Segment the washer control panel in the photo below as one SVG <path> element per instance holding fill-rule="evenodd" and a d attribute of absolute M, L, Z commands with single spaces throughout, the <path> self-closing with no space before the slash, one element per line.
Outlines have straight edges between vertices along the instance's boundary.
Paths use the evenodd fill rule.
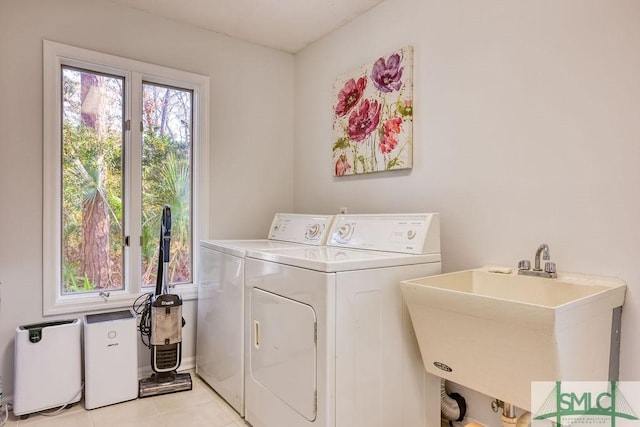
<path fill-rule="evenodd" d="M 268 239 L 296 243 L 302 243 L 316 245 L 322 245 L 326 244 L 327 238 L 334 216 L 332 215 L 317 215 L 276 213 L 268 235 Z"/>
<path fill-rule="evenodd" d="M 439 253 L 440 249 L 439 215 L 435 213 L 427 213 L 423 214 L 399 214 L 339 215 L 335 218 L 327 245 L 352 248 L 416 254 Z"/>

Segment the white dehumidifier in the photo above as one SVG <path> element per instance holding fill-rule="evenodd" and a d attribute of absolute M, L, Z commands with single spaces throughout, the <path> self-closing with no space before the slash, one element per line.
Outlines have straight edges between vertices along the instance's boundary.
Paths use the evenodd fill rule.
<path fill-rule="evenodd" d="M 84 323 L 85 409 L 92 409 L 137 398 L 138 394 L 137 322 L 136 316 L 132 309 L 103 313 L 86 315 Z"/>
<path fill-rule="evenodd" d="M 15 379 L 13 411 L 16 416 L 23 416 L 36 412 L 77 402 L 82 398 L 81 359 L 81 324 L 80 319 L 58 321 L 20 326 L 16 328 L 14 369 Z"/>

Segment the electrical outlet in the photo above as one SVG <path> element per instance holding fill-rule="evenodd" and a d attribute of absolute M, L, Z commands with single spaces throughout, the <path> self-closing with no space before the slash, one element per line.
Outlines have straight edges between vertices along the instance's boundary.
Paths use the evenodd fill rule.
<path fill-rule="evenodd" d="M 342 207 L 339 209 L 339 213 L 342 214 L 347 214 L 348 212 L 348 208 L 346 207 Z"/>

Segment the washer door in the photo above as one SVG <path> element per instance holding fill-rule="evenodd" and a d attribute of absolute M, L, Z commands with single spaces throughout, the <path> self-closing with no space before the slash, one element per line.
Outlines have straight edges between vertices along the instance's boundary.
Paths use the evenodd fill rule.
<path fill-rule="evenodd" d="M 316 332 L 317 318 L 314 310 L 311 306 L 253 287 L 250 297 L 251 323 L 250 371 L 253 378 L 264 387 L 309 421 L 315 421 L 317 409 L 316 398 L 317 384 L 316 371 L 317 363 Z"/>

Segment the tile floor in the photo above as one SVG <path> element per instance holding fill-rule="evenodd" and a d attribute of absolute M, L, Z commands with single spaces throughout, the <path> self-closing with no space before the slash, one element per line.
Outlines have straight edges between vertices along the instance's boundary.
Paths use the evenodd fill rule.
<path fill-rule="evenodd" d="M 134 400 L 91 410 L 85 410 L 82 401 L 54 416 L 46 416 L 34 413 L 24 420 L 11 414 L 5 427 L 23 426 L 44 427 L 144 427 L 177 426 L 192 427 L 204 426 L 211 427 L 244 427 L 248 426 L 238 414 L 192 371 L 188 371 L 191 375 L 193 383 L 193 390 Z"/>

